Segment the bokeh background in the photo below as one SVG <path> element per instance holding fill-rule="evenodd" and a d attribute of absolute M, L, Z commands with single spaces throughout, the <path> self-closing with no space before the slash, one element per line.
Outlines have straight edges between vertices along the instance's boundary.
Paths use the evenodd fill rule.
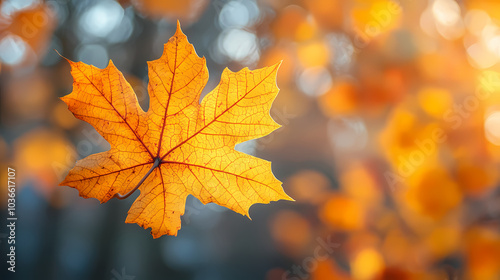
<path fill-rule="evenodd" d="M 267 280 L 372 279 L 500 279 L 500 66 L 500 2 L 490 0 L 353 0 L 163 0 L 76 0 L 70 1 L 0 0 L 0 134 L 1 216 L 3 226 L 6 216 L 7 166 L 17 169 L 17 273 L 6 272 L 6 226 L 0 228 L 2 255 L 1 279 L 194 279 L 263 279 Z M 237 149 L 272 161 L 273 171 L 296 202 L 279 202 L 251 207 L 253 221 L 217 205 L 205 205 L 189 196 L 182 227 L 177 237 L 165 236 L 155 240 L 140 226 L 124 223 L 127 212 L 137 194 L 126 200 L 112 200 L 100 206 L 96 199 L 82 199 L 74 189 L 57 186 L 76 160 L 110 147 L 88 124 L 74 118 L 60 98 L 71 91 L 72 81 L 68 64 L 57 54 L 103 68 L 112 60 L 128 79 L 144 109 L 148 106 L 146 62 L 160 57 L 164 45 L 174 33 L 177 18 L 200 56 L 206 56 L 210 77 L 205 93 L 216 87 L 223 69 L 257 68 L 284 60 L 278 74 L 279 95 L 270 113 L 283 127 L 269 136 L 241 144 Z"/>

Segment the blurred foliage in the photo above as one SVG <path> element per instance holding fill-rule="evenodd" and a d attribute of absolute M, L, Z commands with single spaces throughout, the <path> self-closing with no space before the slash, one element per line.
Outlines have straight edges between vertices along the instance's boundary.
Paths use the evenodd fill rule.
<path fill-rule="evenodd" d="M 19 198 L 20 228 L 20 266 L 35 268 L 18 273 L 18 278 L 77 279 L 109 279 L 123 267 L 138 279 L 303 279 L 442 279 L 500 279 L 500 192 L 499 188 L 500 138 L 500 6 L 496 1 L 476 0 L 383 1 L 298 0 L 130 1 L 54 1 L 3 0 L 0 11 L 1 112 L 0 159 L 3 173 L 8 165 L 15 165 L 19 171 Z M 269 136 L 240 145 L 241 150 L 273 161 L 273 171 L 296 202 L 251 207 L 252 221 L 190 198 L 180 235 L 153 241 L 137 227 L 122 225 L 127 202 L 110 203 L 97 211 L 96 201 L 82 201 L 74 191 L 55 187 L 75 159 L 107 149 L 107 144 L 87 125 L 75 121 L 58 99 L 72 90 L 69 67 L 52 49 L 69 58 L 104 67 L 110 58 L 126 75 L 144 108 L 148 106 L 146 61 L 159 58 L 165 41 L 174 33 L 177 18 L 200 55 L 206 56 L 211 75 L 206 91 L 215 87 L 224 66 L 233 70 L 269 65 L 284 60 L 277 77 L 280 93 L 270 113 L 284 127 Z M 313 258 L 320 239 L 340 244 L 324 259 Z"/>

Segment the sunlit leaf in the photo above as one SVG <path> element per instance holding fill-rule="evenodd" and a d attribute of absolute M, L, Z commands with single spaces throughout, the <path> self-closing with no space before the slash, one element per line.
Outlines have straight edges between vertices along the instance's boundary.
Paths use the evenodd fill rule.
<path fill-rule="evenodd" d="M 279 64 L 252 71 L 246 68 L 238 72 L 233 72 L 227 69 L 223 72 L 219 85 L 199 102 L 200 94 L 208 79 L 208 71 L 205 64 L 205 58 L 199 58 L 178 25 L 177 31 L 165 46 L 163 54 L 159 59 L 148 63 L 150 106 L 147 112 L 142 110 L 131 87 L 112 62 L 104 70 L 79 62 L 70 62 L 74 81 L 72 93 L 62 98 L 76 117 L 89 123 L 111 144 L 111 150 L 91 155 L 79 161 L 61 184 L 78 189 L 81 197 L 93 197 L 103 203 L 114 197 L 126 197 L 138 188 L 141 193 L 130 209 L 126 222 L 139 224 L 145 228 L 152 228 L 151 234 L 156 238 L 165 234 L 176 235 L 181 226 L 180 216 L 184 214 L 186 198 L 190 194 L 201 200 L 204 204 L 213 202 L 247 216 L 251 205 L 284 199 L 293 200 L 283 192 L 280 181 L 272 174 L 270 162 L 235 151 L 235 144 L 267 135 L 280 126 L 269 115 L 271 105 L 278 92 L 275 79 Z"/>

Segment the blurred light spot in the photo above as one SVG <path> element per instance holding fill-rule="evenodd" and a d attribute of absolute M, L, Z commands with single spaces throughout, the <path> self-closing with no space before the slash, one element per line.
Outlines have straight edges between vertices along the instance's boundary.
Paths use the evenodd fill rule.
<path fill-rule="evenodd" d="M 107 65 L 109 57 L 106 49 L 100 45 L 90 44 L 88 45 L 84 45 L 79 47 L 76 52 L 77 54 L 78 60 L 82 61 L 88 64 L 91 64 L 99 68 L 105 68 Z"/>
<path fill-rule="evenodd" d="M 500 35 L 498 35 L 491 38 L 491 39 L 486 42 L 488 49 L 494 54 L 498 57 L 500 56 Z"/>
<path fill-rule="evenodd" d="M 461 229 L 456 226 L 445 225 L 447 226 L 440 226 L 432 230 L 424 240 L 426 247 L 436 258 L 442 258 L 453 252 L 461 241 Z"/>
<path fill-rule="evenodd" d="M 246 27 L 250 26 L 258 19 L 260 12 L 258 7 L 254 1 L 230 1 L 225 4 L 221 11 L 219 15 L 219 24 L 223 29 L 239 27 Z"/>
<path fill-rule="evenodd" d="M 17 65 L 23 61 L 27 53 L 27 48 L 30 46 L 27 46 L 26 42 L 19 37 L 18 36 L 9 34 L 0 41 L 0 61 L 8 65 Z"/>
<path fill-rule="evenodd" d="M 497 167 L 494 161 L 485 163 L 481 159 L 477 161 L 476 160 L 462 159 L 457 162 L 456 175 L 457 181 L 460 182 L 460 186 L 466 195 L 472 197 L 478 197 L 483 195 L 490 190 L 497 186 L 499 175 L 497 171 Z"/>
<path fill-rule="evenodd" d="M 360 98 L 358 93 L 358 89 L 356 85 L 356 81 L 348 77 L 343 78 L 335 80 L 331 89 L 321 96 L 318 101 L 323 114 L 329 117 L 335 117 L 339 115 L 339 114 L 343 115 L 355 113 L 355 112 L 360 106 Z"/>
<path fill-rule="evenodd" d="M 74 127 L 78 124 L 78 120 L 72 116 L 71 112 L 67 109 L 67 107 L 65 103 L 58 102 L 52 109 L 51 112 L 52 116 L 51 116 L 53 121 L 60 127 L 66 129 L 70 129 Z"/>
<path fill-rule="evenodd" d="M 455 1 L 451 0 L 436 0 L 432 6 L 432 12 L 437 22 L 444 25 L 449 26 L 453 26 L 461 19 L 460 15 L 461 11 L 459 5 Z"/>
<path fill-rule="evenodd" d="M 354 117 L 352 118 L 345 118 L 333 119 L 329 121 L 328 126 L 328 134 L 331 141 L 335 149 L 341 151 L 354 151 L 363 149 L 366 145 L 368 140 L 368 133 L 365 124 L 360 118 Z"/>
<path fill-rule="evenodd" d="M 6 15 L 10 15 L 14 12 L 25 9 L 27 9 L 39 3 L 41 1 L 35 0 L 9 0 L 11 1 L 6 1 L 2 3 L 1 2 L 1 7 L 0 9 L 2 14 Z"/>
<path fill-rule="evenodd" d="M 384 261 L 382 256 L 375 250 L 370 248 L 371 249 L 365 249 L 358 253 L 355 258 L 351 263 L 351 267 L 352 273 L 355 279 L 361 280 L 366 279 L 373 279 L 383 270 L 384 266 Z"/>
<path fill-rule="evenodd" d="M 300 44 L 297 49 L 297 53 L 299 60 L 304 67 L 308 67 L 325 66 L 329 62 L 330 58 L 330 50 L 327 45 L 323 40 L 313 40 L 315 41 L 310 41 Z"/>
<path fill-rule="evenodd" d="M 298 81 L 298 85 L 301 90 L 305 93 L 310 96 L 316 97 L 321 95 L 325 93 L 331 87 L 332 83 L 332 79 L 330 74 L 328 70 L 324 67 L 314 67 L 304 70 L 300 75 Z"/>
<path fill-rule="evenodd" d="M 480 10 L 471 10 L 469 11 L 468 11 L 464 19 L 465 25 L 468 30 L 468 31 L 477 36 L 480 36 L 482 31 L 486 25 L 490 23 L 491 19 L 488 14 L 484 11 Z"/>
<path fill-rule="evenodd" d="M 482 39 L 481 43 L 484 43 L 490 53 L 495 55 L 500 58 L 500 29 L 496 24 L 492 23 L 487 23 L 483 28 L 481 34 L 481 39 Z"/>
<path fill-rule="evenodd" d="M 342 73 L 347 72 L 350 66 L 352 60 L 352 56 L 354 52 L 354 47 L 349 37 L 345 34 L 337 33 L 327 35 L 326 39 L 331 50 L 330 52 L 332 53 L 330 61 L 333 68 L 338 72 Z"/>
<path fill-rule="evenodd" d="M 362 229 L 364 227 L 366 218 L 365 211 L 362 204 L 358 201 L 345 195 L 337 194 L 327 199 L 328 200 L 319 211 L 319 217 L 323 222 L 336 230 L 353 231 Z M 342 212 L 338 210 L 342 208 Z"/>
<path fill-rule="evenodd" d="M 271 27 L 271 29 L 276 39 L 290 39 L 297 42 L 302 42 L 313 38 L 317 31 L 317 26 L 312 17 L 308 17 L 308 12 L 303 8 L 297 5 L 293 4 L 282 9 L 277 15 Z"/>
<path fill-rule="evenodd" d="M 74 160 L 76 156 L 74 148 L 70 142 L 60 134 L 53 130 L 41 129 L 37 129 L 27 132 L 16 140 L 13 147 L 14 160 L 13 164 L 22 164 L 24 173 L 21 178 L 34 181 L 34 185 L 40 193 L 49 197 L 56 189 L 55 185 L 61 180 L 61 175 L 68 170 L 67 161 Z M 53 91 L 48 93 L 52 94 Z M 39 102 L 43 105 L 43 102 Z"/>
<path fill-rule="evenodd" d="M 443 88 L 439 88 L 427 87 L 419 91 L 417 95 L 420 107 L 429 115 L 438 118 L 442 118 L 444 113 L 450 108 L 452 107 L 452 99 L 449 91 Z"/>
<path fill-rule="evenodd" d="M 405 202 L 411 210 L 423 217 L 427 217 L 436 220 L 441 219 L 446 215 L 453 211 L 463 201 L 463 192 L 457 181 L 444 166 L 438 165 L 437 161 L 421 165 L 417 171 L 412 175 L 411 179 L 407 180 L 409 186 L 404 198 Z M 410 163 L 416 161 L 409 158 Z"/>
<path fill-rule="evenodd" d="M 283 44 L 279 45 L 274 45 L 266 49 L 265 50 L 259 62 L 260 65 L 272 65 L 280 61 L 282 61 L 279 71 L 278 80 L 278 84 L 288 84 L 294 78 L 293 76 L 295 69 L 295 51 L 290 48 L 291 46 L 287 44 Z"/>
<path fill-rule="evenodd" d="M 79 22 L 80 27 L 86 32 L 94 36 L 103 38 L 109 35 L 113 29 L 119 25 L 122 20 L 124 12 L 123 8 L 117 2 L 113 1 L 103 1 L 93 6 L 84 12 L 82 16 L 80 17 Z"/>
<path fill-rule="evenodd" d="M 466 265 L 469 272 L 466 278 L 471 279 L 498 279 L 500 272 L 499 260 L 500 258 L 500 236 L 497 230 L 498 226 L 496 224 L 494 227 L 482 226 L 477 225 L 471 228 L 462 239 L 465 244 L 465 248 Z"/>
<path fill-rule="evenodd" d="M 218 47 L 219 51 L 231 60 L 247 64 L 251 64 L 257 62 L 260 56 L 258 44 L 256 35 L 250 32 L 244 30 L 238 29 L 232 29 L 225 31 L 219 36 L 218 43 Z"/>
<path fill-rule="evenodd" d="M 120 43 L 125 41 L 131 37 L 134 27 L 134 23 L 131 15 L 123 17 L 123 18 L 120 23 L 117 27 L 113 29 L 113 32 L 109 34 L 110 35 L 106 37 L 109 43 Z"/>
<path fill-rule="evenodd" d="M 440 35 L 446 39 L 451 40 L 456 39 L 462 36 L 464 32 L 464 24 L 461 15 L 461 10 L 459 5 L 455 1 L 451 0 L 436 0 L 432 5 L 431 9 L 433 17 L 435 22 L 436 28 Z"/>
<path fill-rule="evenodd" d="M 345 193 L 363 205 L 378 205 L 383 199 L 382 189 L 380 187 L 376 172 L 369 164 L 355 163 L 342 173 L 340 177 L 340 183 L 341 187 Z"/>
<path fill-rule="evenodd" d="M 39 73 L 32 73 L 25 75 L 16 77 L 12 77 L 1 86 L 7 94 L 2 96 L 2 101 L 9 106 L 3 106 L 0 110 L 10 118 L 6 118 L 3 123 L 8 126 L 22 124 L 23 122 L 34 121 L 40 121 L 46 118 L 49 111 L 50 104 L 53 102 L 52 98 L 55 90 L 54 83 L 51 83 L 49 79 L 45 78 Z M 36 162 L 39 158 L 30 161 L 23 165 L 26 169 L 32 162 Z M 41 141 L 40 137 L 37 137 L 37 141 Z"/>
<path fill-rule="evenodd" d="M 423 31 L 428 35 L 432 37 L 437 37 L 438 34 L 436 28 L 435 21 L 433 17 L 432 12 L 430 9 L 425 9 L 427 10 L 423 11 L 420 17 L 420 26 Z"/>
<path fill-rule="evenodd" d="M 311 239 L 311 226 L 309 220 L 297 212 L 289 210 L 281 210 L 271 219 L 270 228 L 272 238 L 278 243 L 285 254 L 293 256 L 299 256 L 306 247 Z"/>
<path fill-rule="evenodd" d="M 496 111 L 488 116 L 484 124 L 485 131 L 485 135 L 488 141 L 493 144 L 496 145 L 500 146 L 500 111 Z"/>
<path fill-rule="evenodd" d="M 491 53 L 487 47 L 480 43 L 475 43 L 467 48 L 468 59 L 472 66 L 477 68 L 482 69 L 488 68 L 496 64 L 498 60 L 498 57 Z"/>
<path fill-rule="evenodd" d="M 465 29 L 463 22 L 464 21 L 458 21 L 456 25 L 450 26 L 443 25 L 441 24 L 437 24 L 437 30 L 442 37 L 449 40 L 453 40 L 462 37 L 464 33 Z"/>
<path fill-rule="evenodd" d="M 309 170 L 305 169 L 298 172 L 287 179 L 286 184 L 288 187 L 291 196 L 299 203 L 305 203 L 318 204 L 325 200 L 325 195 L 330 187 L 330 182 L 328 178 L 322 173 L 314 170 Z"/>
<path fill-rule="evenodd" d="M 499 33 L 499 28 L 496 24 L 492 23 L 487 23 L 483 28 L 481 32 L 481 35 L 482 39 L 486 40 L 486 41 L 491 38 L 498 35 L 500 32 Z"/>

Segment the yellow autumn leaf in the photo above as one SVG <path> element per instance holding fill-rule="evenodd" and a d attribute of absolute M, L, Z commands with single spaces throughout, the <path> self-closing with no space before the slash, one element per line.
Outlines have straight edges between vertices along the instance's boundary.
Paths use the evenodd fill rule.
<path fill-rule="evenodd" d="M 125 198 L 139 188 L 140 194 L 129 210 L 126 223 L 136 223 L 145 228 L 152 228 L 151 233 L 155 239 L 165 234 L 176 235 L 181 226 L 180 216 L 184 214 L 186 197 L 191 194 L 205 204 L 213 202 L 249 217 L 249 207 L 256 203 L 267 203 L 281 199 L 292 200 L 283 190 L 280 182 L 272 174 L 270 162 L 233 150 L 236 144 L 267 135 L 280 126 L 269 115 L 272 103 L 279 91 L 275 80 L 279 64 L 251 71 L 247 68 L 237 72 L 224 69 L 219 85 L 199 102 L 201 92 L 209 79 L 205 59 L 199 57 L 178 24 L 176 34 L 165 44 L 163 54 L 159 59 L 148 62 L 150 103 L 148 112 L 142 110 L 130 85 L 111 61 L 106 69 L 99 69 L 81 62 L 70 62 L 74 80 L 72 93 L 62 98 L 76 117 L 89 123 L 111 144 L 110 151 L 91 155 L 79 161 L 61 184 L 76 188 L 81 196 L 86 198 L 93 197 L 103 203 L 114 197 Z"/>

